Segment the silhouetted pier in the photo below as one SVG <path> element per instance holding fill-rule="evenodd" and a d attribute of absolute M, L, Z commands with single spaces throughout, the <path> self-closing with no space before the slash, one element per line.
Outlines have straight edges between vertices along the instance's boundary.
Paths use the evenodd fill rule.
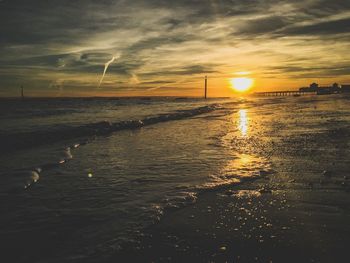
<path fill-rule="evenodd" d="M 299 96 L 303 95 L 316 94 L 316 91 L 274 91 L 272 92 L 258 92 L 254 93 L 255 95 L 262 96 Z"/>

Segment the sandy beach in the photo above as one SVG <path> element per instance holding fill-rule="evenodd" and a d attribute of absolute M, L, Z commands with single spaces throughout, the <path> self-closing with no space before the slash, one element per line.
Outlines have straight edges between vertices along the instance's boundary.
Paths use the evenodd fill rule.
<path fill-rule="evenodd" d="M 348 192 L 341 193 L 337 190 L 312 191 L 306 187 L 302 189 L 284 189 L 274 190 L 270 193 L 260 193 L 259 189 L 266 186 L 266 180 L 228 189 L 223 192 L 212 192 L 201 195 L 195 205 L 175 211 L 169 212 L 159 223 L 148 230 L 145 237 L 140 243 L 127 246 L 123 252 L 117 255 L 116 259 L 127 259 L 133 262 L 342 262 L 346 260 L 349 241 L 349 210 Z M 344 201 L 333 201 L 339 198 Z"/>

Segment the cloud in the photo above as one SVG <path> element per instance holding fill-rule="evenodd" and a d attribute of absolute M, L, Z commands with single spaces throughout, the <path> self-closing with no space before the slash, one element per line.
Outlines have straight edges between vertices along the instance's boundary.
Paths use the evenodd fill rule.
<path fill-rule="evenodd" d="M 296 66 L 291 65 L 289 66 L 282 66 L 272 67 L 266 72 L 272 73 L 287 74 L 293 77 L 306 78 L 314 78 L 327 77 L 340 76 L 349 75 L 350 73 L 350 66 L 346 65 L 330 65 L 321 66 L 319 65 L 314 67 Z"/>
<path fill-rule="evenodd" d="M 304 35 L 310 36 L 321 35 L 344 34 L 346 34 L 350 32 L 350 16 L 349 18 L 341 19 L 333 21 L 327 21 L 308 25 L 292 26 L 286 29 L 280 31 L 279 33 L 287 36 Z"/>
<path fill-rule="evenodd" d="M 178 78 L 185 76 L 186 82 L 180 84 L 184 87 L 199 86 L 201 75 L 210 74 L 218 78 L 225 78 L 236 71 L 250 71 L 261 77 L 267 76 L 293 80 L 292 75 L 315 77 L 318 73 L 320 77 L 342 76 L 345 80 L 350 63 L 349 45 L 350 31 L 350 2 L 341 0 L 297 0 L 293 1 L 277 0 L 180 0 L 176 1 L 160 0 L 136 0 L 132 1 L 102 0 L 49 1 L 45 0 L 28 1 L 22 0 L 0 1 L 0 89 L 16 90 L 16 85 L 23 82 L 43 90 L 52 89 L 53 83 L 64 83 L 64 91 L 81 88 L 94 93 L 105 64 L 116 54 L 120 54 L 119 59 L 109 66 L 103 89 L 115 89 L 123 87 L 136 92 L 156 86 L 167 85 L 175 88 Z M 318 66 L 329 62 L 333 63 L 328 67 Z"/>
<path fill-rule="evenodd" d="M 242 26 L 240 26 L 238 30 L 232 34 L 253 35 L 255 36 L 268 33 L 272 33 L 277 30 L 281 29 L 289 24 L 287 20 L 287 19 L 284 18 L 279 16 L 271 16 L 267 17 L 259 18 L 255 19 L 251 19 L 244 22 Z"/>

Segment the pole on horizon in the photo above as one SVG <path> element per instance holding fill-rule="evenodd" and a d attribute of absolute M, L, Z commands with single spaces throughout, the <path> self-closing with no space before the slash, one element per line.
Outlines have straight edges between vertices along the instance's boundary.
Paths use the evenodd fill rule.
<path fill-rule="evenodd" d="M 21 87 L 21 97 L 23 100 L 24 96 L 24 89 L 22 85 Z"/>
<path fill-rule="evenodd" d="M 207 99 L 207 76 L 205 76 L 205 99 Z"/>

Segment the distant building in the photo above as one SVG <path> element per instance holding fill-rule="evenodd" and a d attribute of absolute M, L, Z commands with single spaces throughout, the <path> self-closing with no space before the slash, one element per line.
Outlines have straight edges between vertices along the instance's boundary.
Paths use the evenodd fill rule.
<path fill-rule="evenodd" d="M 338 93 L 345 92 L 350 92 L 350 85 L 344 85 L 348 87 L 347 88 L 343 90 L 341 86 L 337 83 L 335 83 L 331 86 L 321 87 L 316 83 L 315 82 L 309 85 L 311 86 L 308 87 L 303 87 L 298 90 L 301 92 L 315 92 L 319 95 L 328 94 Z M 346 90 L 348 91 L 345 91 Z"/>
<path fill-rule="evenodd" d="M 328 86 L 320 87 L 317 83 L 313 83 L 308 86 L 310 87 L 303 87 L 298 90 L 301 92 L 315 92 L 319 95 L 328 94 L 340 93 L 345 92 L 350 92 L 350 85 L 344 85 L 340 86 L 338 83 L 334 83 L 332 86 Z"/>
<path fill-rule="evenodd" d="M 310 91 L 317 91 L 319 87 L 319 85 L 317 83 L 314 83 L 310 84 L 310 88 L 309 86 Z"/>
<path fill-rule="evenodd" d="M 303 87 L 298 90 L 301 92 L 317 92 L 319 85 L 317 83 L 313 83 L 308 87 Z"/>
<path fill-rule="evenodd" d="M 340 85 L 338 83 L 334 83 L 331 87 L 331 92 L 336 93 L 340 93 L 341 91 Z"/>
<path fill-rule="evenodd" d="M 332 87 L 318 87 L 317 91 L 317 95 L 323 95 L 335 93 L 332 91 Z"/>
<path fill-rule="evenodd" d="M 350 93 L 350 85 L 348 84 L 344 85 L 341 85 L 341 92 L 344 93 Z"/>

